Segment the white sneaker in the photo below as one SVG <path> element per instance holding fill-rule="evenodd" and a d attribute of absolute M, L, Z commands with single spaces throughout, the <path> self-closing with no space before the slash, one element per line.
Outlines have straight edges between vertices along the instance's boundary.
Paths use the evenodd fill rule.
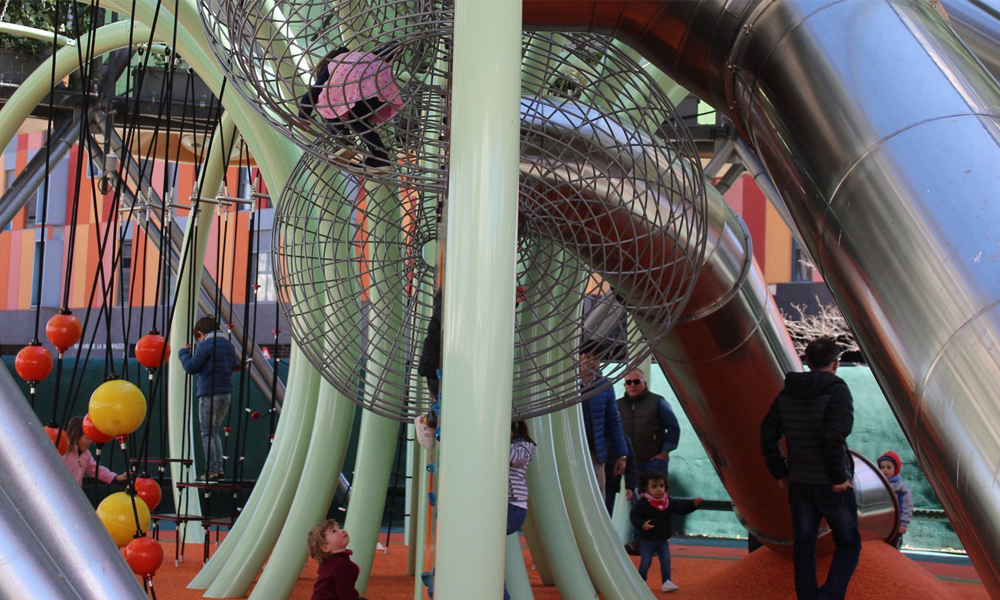
<path fill-rule="evenodd" d="M 415 418 L 414 422 L 416 433 L 416 438 L 421 447 L 427 450 L 433 449 L 435 441 L 434 436 L 434 430 L 427 425 L 423 414 Z"/>
<path fill-rule="evenodd" d="M 662 592 L 674 592 L 679 590 L 679 586 L 668 580 L 663 582 L 662 588 Z"/>

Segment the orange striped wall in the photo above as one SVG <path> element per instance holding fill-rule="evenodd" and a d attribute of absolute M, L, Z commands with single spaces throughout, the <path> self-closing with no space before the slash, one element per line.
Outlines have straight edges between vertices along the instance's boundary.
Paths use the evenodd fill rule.
<path fill-rule="evenodd" d="M 98 266 L 103 264 L 107 278 L 111 276 L 110 269 L 113 252 L 111 243 L 101 256 L 97 235 L 103 236 L 113 205 L 112 195 L 98 196 L 95 204 L 93 183 L 84 167 L 79 183 L 80 193 L 76 246 L 70 257 L 68 246 L 69 228 L 60 226 L 49 230 L 46 237 L 50 239 L 55 235 L 63 239 L 63 263 L 72 262 L 69 296 L 70 308 L 87 307 L 94 281 L 100 281 Z M 755 255 L 769 284 L 787 282 L 791 278 L 792 240 L 790 232 L 749 176 L 744 176 L 726 193 L 726 200 L 745 220 L 751 233 Z M 232 303 L 241 304 L 246 301 L 247 255 L 250 245 L 249 212 L 227 209 L 227 220 L 223 221 L 217 216 L 211 220 L 210 240 L 205 265 L 210 273 L 218 272 L 222 260 L 221 288 Z M 0 232 L 0 310 L 21 310 L 30 308 L 35 229 L 25 230 L 26 211 L 21 211 L 14 220 L 11 231 Z M 131 266 L 137 282 L 130 299 L 133 305 L 157 303 L 155 277 L 160 259 L 159 253 L 147 243 L 140 227 L 133 230 Z M 359 275 L 362 290 L 369 286 L 366 205 L 363 195 L 358 203 L 361 228 L 355 241 L 361 268 Z M 40 146 L 43 139 L 42 133 L 18 136 L 14 161 L 16 174 L 26 165 L 29 150 Z M 173 200 L 187 206 L 196 180 L 194 165 L 181 164 L 178 170 L 179 197 Z M 237 196 L 239 170 L 231 167 L 227 172 L 227 195 Z M 154 188 L 162 192 L 163 162 L 156 164 L 151 174 Z M 228 229 L 221 261 L 219 257 L 220 222 Z M 66 206 L 66 223 L 70 221 L 74 188 L 69 185 Z M 76 174 L 76 152 L 70 152 L 70 175 Z M 403 197 L 404 208 L 411 206 L 413 199 Z M 0 154 L 4 163 L 11 160 L 10 154 Z M 103 300 L 97 295 L 94 304 L 98 307 Z M 0 168 L 0 186 L 6 185 Z M 113 300 L 116 304 L 120 297 L 116 289 Z M 409 222 L 409 216 L 404 214 L 404 225 Z M 189 211 L 178 209 L 180 217 Z M 111 231 L 116 243 L 118 231 Z M 205 195 L 214 196 L 213 190 Z"/>

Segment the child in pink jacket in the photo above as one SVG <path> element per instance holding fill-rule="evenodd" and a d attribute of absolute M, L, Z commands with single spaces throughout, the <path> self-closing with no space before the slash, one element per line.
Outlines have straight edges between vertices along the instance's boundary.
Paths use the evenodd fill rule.
<path fill-rule="evenodd" d="M 66 433 L 70 447 L 62 457 L 77 483 L 81 485 L 85 474 L 98 479 L 108 484 L 113 481 L 122 482 L 127 479 L 127 474 L 118 475 L 103 466 L 99 467 L 89 449 L 91 442 L 83 433 L 83 417 L 72 417 L 66 427 Z"/>

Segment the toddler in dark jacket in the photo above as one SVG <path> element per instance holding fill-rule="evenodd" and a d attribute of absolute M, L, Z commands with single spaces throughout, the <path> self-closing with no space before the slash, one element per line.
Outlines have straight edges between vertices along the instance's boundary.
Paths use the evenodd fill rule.
<path fill-rule="evenodd" d="M 313 589 L 311 600 L 361 600 L 355 586 L 361 569 L 349 558 L 352 553 L 347 547 L 350 539 L 348 533 L 340 527 L 336 520 L 328 519 L 315 526 L 308 534 L 307 542 L 310 556 L 319 562 L 318 576 Z"/>
<path fill-rule="evenodd" d="M 662 579 L 662 592 L 678 591 L 679 587 L 671 581 L 671 567 L 669 547 L 669 540 L 672 534 L 672 514 L 684 515 L 692 512 L 700 506 L 703 498 L 699 497 L 692 500 L 672 498 L 667 495 L 668 485 L 667 478 L 663 473 L 651 472 L 644 476 L 643 492 L 631 512 L 630 517 L 632 524 L 639 532 L 639 546 L 640 558 L 639 573 L 645 581 L 654 555 L 659 556 Z"/>

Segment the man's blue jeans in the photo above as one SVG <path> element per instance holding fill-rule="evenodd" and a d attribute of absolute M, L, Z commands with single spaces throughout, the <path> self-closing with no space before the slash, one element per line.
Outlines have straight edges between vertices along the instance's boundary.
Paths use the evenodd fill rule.
<path fill-rule="evenodd" d="M 526 517 L 527 509 L 516 506 L 512 504 L 508 504 L 507 525 L 506 533 L 509 535 L 518 531 L 524 524 Z M 505 584 L 504 589 L 504 600 L 511 600 Z"/>
<path fill-rule="evenodd" d="M 645 582 L 654 554 L 659 556 L 662 581 L 665 582 L 671 579 L 671 564 L 669 540 L 645 540 L 639 539 L 639 545 L 640 563 L 638 569 L 640 575 Z"/>
<path fill-rule="evenodd" d="M 227 393 L 199 397 L 199 420 L 201 432 L 201 437 L 207 465 L 206 476 L 223 472 L 223 447 L 218 431 L 229 410 L 232 395 Z"/>
<path fill-rule="evenodd" d="M 861 547 L 861 539 L 858 527 L 856 495 L 852 487 L 843 492 L 832 492 L 832 486 L 800 483 L 789 483 L 789 498 L 792 514 L 794 541 L 794 562 L 795 584 L 798 600 L 842 600 L 845 596 L 849 582 L 858 563 Z M 836 548 L 827 579 L 822 587 L 818 586 L 816 570 L 816 544 L 820 523 L 824 517 L 830 528 Z"/>

